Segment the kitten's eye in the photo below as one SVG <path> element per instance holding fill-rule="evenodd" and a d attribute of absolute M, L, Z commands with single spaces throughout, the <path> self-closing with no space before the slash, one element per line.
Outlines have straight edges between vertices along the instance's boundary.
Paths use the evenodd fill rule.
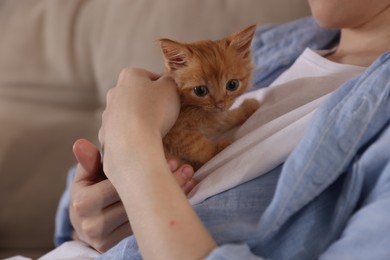
<path fill-rule="evenodd" d="M 228 81 L 226 85 L 226 89 L 229 91 L 234 91 L 238 89 L 239 85 L 239 81 L 236 79 L 232 79 Z"/>
<path fill-rule="evenodd" d="M 208 93 L 209 92 L 207 87 L 205 86 L 200 86 L 193 88 L 193 91 L 197 96 L 202 97 L 207 95 Z"/>

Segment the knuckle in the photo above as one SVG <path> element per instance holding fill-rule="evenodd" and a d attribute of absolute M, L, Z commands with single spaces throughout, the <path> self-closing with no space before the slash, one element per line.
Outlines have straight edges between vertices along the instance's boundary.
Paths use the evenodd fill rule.
<path fill-rule="evenodd" d="M 113 99 L 115 88 L 111 88 L 107 91 L 106 96 L 106 105 L 108 105 L 111 99 Z"/>
<path fill-rule="evenodd" d="M 103 253 L 109 250 L 107 249 L 110 249 L 110 246 L 104 241 L 106 240 L 99 240 L 95 241 L 95 243 L 94 248 L 101 253 Z"/>
<path fill-rule="evenodd" d="M 108 90 L 106 95 L 108 99 L 112 98 L 112 96 L 113 96 L 115 91 L 115 87 L 113 87 L 109 89 Z"/>
<path fill-rule="evenodd" d="M 119 78 L 118 83 L 123 81 L 124 80 L 128 79 L 128 77 L 131 77 L 138 74 L 142 72 L 142 69 L 136 68 L 128 68 L 130 67 L 122 69 L 119 75 Z"/>
<path fill-rule="evenodd" d="M 169 84 L 173 86 L 176 86 L 176 83 L 174 79 L 171 75 L 166 74 L 164 75 L 159 79 L 166 84 Z"/>
<path fill-rule="evenodd" d="M 90 246 L 96 250 L 101 253 L 107 252 L 110 248 L 107 244 L 107 243 L 105 239 L 97 238 L 90 238 L 90 237 L 84 242 L 87 242 Z"/>
<path fill-rule="evenodd" d="M 93 220 L 95 219 L 87 218 L 89 219 L 84 219 L 81 224 L 81 228 L 84 235 L 91 241 L 99 241 L 102 236 L 101 229 L 100 230 L 98 221 Z"/>
<path fill-rule="evenodd" d="M 80 195 L 80 193 L 77 193 L 75 197 L 74 195 L 71 205 L 71 210 L 72 208 L 73 212 L 80 216 L 84 215 L 84 214 L 86 210 L 86 206 L 87 206 L 84 199 L 84 196 Z"/>
<path fill-rule="evenodd" d="M 131 73 L 132 69 L 130 68 L 123 68 L 120 72 L 119 76 L 119 80 L 123 79 L 124 78 L 130 73 Z"/>

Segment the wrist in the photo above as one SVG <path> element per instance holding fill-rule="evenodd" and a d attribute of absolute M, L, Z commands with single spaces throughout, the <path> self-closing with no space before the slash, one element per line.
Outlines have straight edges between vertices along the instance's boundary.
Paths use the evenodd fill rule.
<path fill-rule="evenodd" d="M 150 127 L 145 127 L 141 124 L 138 124 L 128 131 L 125 136 L 119 136 L 115 138 L 115 142 L 108 145 L 105 145 L 104 150 L 103 165 L 104 171 L 109 179 L 115 184 L 122 185 L 124 176 L 125 177 L 135 178 L 138 174 L 143 174 L 146 172 L 155 172 L 156 169 L 161 169 L 161 167 L 167 167 L 162 142 L 161 133 Z"/>

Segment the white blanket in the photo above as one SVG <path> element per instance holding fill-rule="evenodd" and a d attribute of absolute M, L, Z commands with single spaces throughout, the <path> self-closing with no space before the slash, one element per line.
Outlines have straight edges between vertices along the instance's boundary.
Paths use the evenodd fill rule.
<path fill-rule="evenodd" d="M 41 260 L 54 260 L 58 259 L 65 260 L 86 260 L 93 259 L 100 255 L 100 253 L 95 250 L 91 248 L 86 244 L 82 242 L 78 241 L 70 241 L 64 243 L 55 249 L 51 251 L 38 259 Z"/>

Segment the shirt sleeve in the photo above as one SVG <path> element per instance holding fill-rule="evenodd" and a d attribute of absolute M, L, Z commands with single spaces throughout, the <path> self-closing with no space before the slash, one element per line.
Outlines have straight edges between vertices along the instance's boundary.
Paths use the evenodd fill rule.
<path fill-rule="evenodd" d="M 390 162 L 388 162 L 378 181 L 376 182 L 375 187 L 371 190 L 359 209 L 349 220 L 339 239 L 332 243 L 328 249 L 321 255 L 320 260 L 359 259 L 389 259 L 390 253 L 389 243 L 390 239 L 390 220 L 389 216 L 390 208 Z M 371 175 L 375 174 L 371 171 Z"/>
<path fill-rule="evenodd" d="M 70 221 L 69 213 L 70 197 L 70 188 L 74 178 L 76 170 L 76 166 L 74 166 L 68 172 L 66 188 L 59 202 L 56 214 L 55 221 L 55 229 L 54 238 L 55 246 L 58 246 L 65 242 L 72 240 L 73 231 L 73 227 Z"/>
<path fill-rule="evenodd" d="M 213 250 L 210 254 L 210 255 L 205 258 L 207 260 L 228 260 L 238 259 L 255 260 L 259 260 L 264 259 L 264 258 L 257 256 L 254 255 L 251 251 L 247 244 L 226 244 L 218 247 Z"/>

